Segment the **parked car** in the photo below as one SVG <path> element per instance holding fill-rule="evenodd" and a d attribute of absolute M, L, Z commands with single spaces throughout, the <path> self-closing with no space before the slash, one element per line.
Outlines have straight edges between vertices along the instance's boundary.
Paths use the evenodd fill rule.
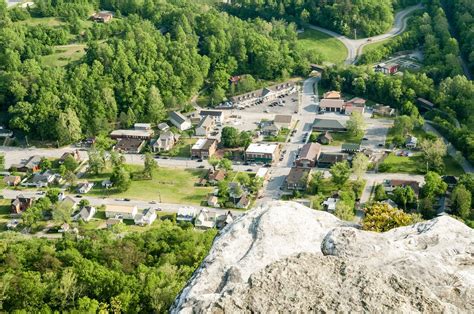
<path fill-rule="evenodd" d="M 76 198 L 82 198 L 82 195 L 75 195 Z"/>
<path fill-rule="evenodd" d="M 124 198 L 123 201 L 130 201 L 130 199 L 126 198 Z"/>
<path fill-rule="evenodd" d="M 203 162 L 203 159 L 198 159 L 197 162 Z"/>
<path fill-rule="evenodd" d="M 363 140 L 368 140 L 368 138 L 364 137 Z"/>
<path fill-rule="evenodd" d="M 158 202 L 154 201 L 150 201 L 149 204 L 156 204 Z"/>
<path fill-rule="evenodd" d="M 246 169 L 247 172 L 251 172 L 254 170 L 251 168 Z"/>

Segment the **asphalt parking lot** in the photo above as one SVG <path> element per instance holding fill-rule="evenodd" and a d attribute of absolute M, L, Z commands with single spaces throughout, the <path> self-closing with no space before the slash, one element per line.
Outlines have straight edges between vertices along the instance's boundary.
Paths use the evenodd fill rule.
<path fill-rule="evenodd" d="M 238 112 L 271 113 L 276 114 L 294 114 L 298 107 L 298 93 L 296 92 L 289 95 L 269 101 L 263 102 L 259 104 L 255 104 L 246 108 L 241 109 L 237 109 Z"/>

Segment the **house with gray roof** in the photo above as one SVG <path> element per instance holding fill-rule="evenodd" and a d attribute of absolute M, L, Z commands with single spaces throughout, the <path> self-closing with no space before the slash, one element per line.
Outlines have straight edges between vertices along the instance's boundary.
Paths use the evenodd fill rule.
<path fill-rule="evenodd" d="M 190 129 L 192 126 L 191 121 L 182 114 L 181 113 L 176 111 L 173 111 L 169 113 L 169 118 L 170 122 L 180 130 L 182 131 Z"/>
<path fill-rule="evenodd" d="M 346 126 L 341 123 L 340 121 L 333 119 L 315 119 L 313 125 L 313 131 L 326 132 L 324 131 L 339 132 L 343 132 L 347 131 L 347 130 Z"/>

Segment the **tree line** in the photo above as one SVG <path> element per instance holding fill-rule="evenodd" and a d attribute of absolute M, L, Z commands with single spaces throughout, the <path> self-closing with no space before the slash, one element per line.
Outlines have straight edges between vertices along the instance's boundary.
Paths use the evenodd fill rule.
<path fill-rule="evenodd" d="M 394 19 L 393 15 L 394 7 L 398 9 L 418 2 L 413 0 L 392 1 L 388 0 L 347 1 L 343 0 L 328 1 L 324 0 L 265 0 L 259 1 L 237 0 L 232 0 L 230 5 L 225 7 L 231 13 L 244 18 L 252 18 L 258 16 L 262 17 L 268 20 L 275 18 L 289 20 L 297 23 L 301 25 L 309 23 L 321 26 L 335 31 L 346 36 L 359 38 L 371 36 L 385 32 L 391 27 Z"/>
<path fill-rule="evenodd" d="M 128 124 L 139 121 L 156 123 L 166 115 L 166 110 L 182 108 L 189 98 L 206 84 L 215 102 L 221 101 L 230 87 L 228 81 L 231 75 L 247 73 L 258 79 L 285 78 L 295 74 L 306 74 L 309 62 L 305 55 L 299 52 L 296 43 L 296 27 L 280 21 L 266 22 L 260 19 L 245 21 L 198 2 L 172 0 L 157 3 L 150 1 L 127 1 L 128 5 L 123 2 L 70 1 L 71 14 L 66 14 L 62 8 L 63 1 L 39 1 L 29 14 L 36 16 L 58 16 L 65 20 L 83 19 L 94 9 L 100 8 L 113 9 L 121 17 L 106 25 L 95 25 L 74 38 L 87 42 L 86 55 L 80 60 L 65 67 L 46 67 L 39 57 L 47 53 L 28 53 L 29 43 L 24 37 L 16 35 L 16 30 L 23 28 L 9 18 L 10 10 L 0 8 L 4 18 L 0 32 L 0 72 L 0 93 L 4 112 L 9 113 L 10 127 L 33 137 L 45 140 L 58 140 L 65 144 L 84 136 L 89 136 L 105 133 L 115 127 L 118 121 Z M 44 41 L 42 37 L 34 39 L 49 49 L 60 42 Z M 52 26 L 42 26 L 50 32 L 59 31 Z M 23 30 L 27 35 L 31 29 L 27 27 Z"/>
<path fill-rule="evenodd" d="M 159 221 L 160 227 L 140 233 L 131 233 L 119 236 L 111 231 L 91 231 L 80 238 L 67 234 L 61 240 L 31 239 L 20 238 L 8 233 L 2 234 L 0 249 L 0 287 L 0 310 L 11 312 L 17 311 L 32 312 L 68 312 L 83 313 L 108 312 L 153 313 L 166 312 L 179 292 L 206 255 L 216 234 L 215 230 L 199 232 L 186 225 L 181 226 L 169 221 Z"/>

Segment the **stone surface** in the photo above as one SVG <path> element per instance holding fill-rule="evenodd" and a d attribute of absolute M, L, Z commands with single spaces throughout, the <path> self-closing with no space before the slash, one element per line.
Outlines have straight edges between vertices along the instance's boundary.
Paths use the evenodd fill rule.
<path fill-rule="evenodd" d="M 327 213 L 316 211 L 292 202 L 273 202 L 253 210 L 224 229 L 216 239 L 208 255 L 176 300 L 171 312 L 177 313 L 294 312 L 405 312 L 432 312 L 465 313 L 474 310 L 474 231 L 455 219 L 445 216 L 411 226 L 394 229 L 382 234 L 359 230 L 357 226 L 348 224 Z"/>

